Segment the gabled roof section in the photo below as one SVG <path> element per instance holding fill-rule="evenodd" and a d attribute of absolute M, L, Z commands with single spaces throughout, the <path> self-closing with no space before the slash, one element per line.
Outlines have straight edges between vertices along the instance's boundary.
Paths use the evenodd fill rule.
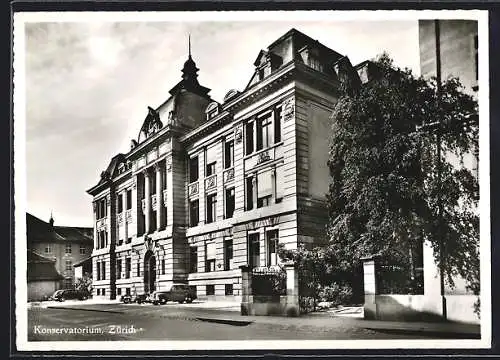
<path fill-rule="evenodd" d="M 28 249 L 27 254 L 27 282 L 36 281 L 58 281 L 64 278 L 55 268 L 55 261 L 45 258 L 31 250 Z"/>
<path fill-rule="evenodd" d="M 93 228 L 91 227 L 54 226 L 26 212 L 27 238 L 28 245 L 34 243 L 74 242 L 86 243 L 93 244 Z"/>
<path fill-rule="evenodd" d="M 163 127 L 163 123 L 161 122 L 160 117 L 158 111 L 149 106 L 148 107 L 148 112 L 139 132 L 138 137 L 138 143 L 140 143 L 148 137 L 153 135 L 157 132 Z"/>

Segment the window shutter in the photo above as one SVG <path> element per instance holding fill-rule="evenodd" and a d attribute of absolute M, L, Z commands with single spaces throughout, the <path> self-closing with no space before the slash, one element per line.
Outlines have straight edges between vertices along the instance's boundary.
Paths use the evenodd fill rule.
<path fill-rule="evenodd" d="M 257 195 L 259 198 L 267 196 L 272 195 L 272 182 L 271 171 L 266 171 L 257 175 L 257 186 L 258 190 Z"/>

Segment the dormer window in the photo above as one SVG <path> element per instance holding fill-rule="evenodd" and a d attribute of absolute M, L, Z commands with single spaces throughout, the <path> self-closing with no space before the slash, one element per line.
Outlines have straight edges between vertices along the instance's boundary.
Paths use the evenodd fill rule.
<path fill-rule="evenodd" d="M 309 60 L 308 62 L 310 67 L 318 71 L 323 72 L 323 67 L 320 61 L 317 57 L 310 54 L 309 56 Z"/>
<path fill-rule="evenodd" d="M 219 112 L 219 104 L 216 102 L 211 102 L 207 107 L 205 111 L 206 115 L 206 119 L 209 120 L 215 117 Z"/>

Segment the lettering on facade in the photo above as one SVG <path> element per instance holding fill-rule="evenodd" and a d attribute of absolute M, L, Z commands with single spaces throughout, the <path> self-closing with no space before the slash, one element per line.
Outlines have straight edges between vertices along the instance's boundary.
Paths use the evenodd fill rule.
<path fill-rule="evenodd" d="M 248 222 L 245 225 L 246 230 L 254 230 L 263 227 L 268 227 L 275 226 L 279 224 L 280 217 L 278 216 L 275 216 L 267 218 Z"/>
<path fill-rule="evenodd" d="M 290 98 L 284 103 L 283 108 L 283 114 L 284 120 L 285 122 L 290 120 L 293 119 L 294 115 L 294 98 Z"/>
<path fill-rule="evenodd" d="M 252 269 L 252 273 L 256 275 L 262 275 L 279 273 L 283 271 L 282 267 L 278 265 L 272 265 L 270 266 L 262 266 L 256 267 Z"/>

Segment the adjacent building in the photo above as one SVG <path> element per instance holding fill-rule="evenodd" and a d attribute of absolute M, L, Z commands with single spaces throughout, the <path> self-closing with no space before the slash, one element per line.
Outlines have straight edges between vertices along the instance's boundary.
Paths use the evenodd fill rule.
<path fill-rule="evenodd" d="M 338 97 L 341 80 L 357 73 L 347 58 L 293 28 L 256 55 L 254 62 L 255 71 L 243 91 L 229 90 L 220 103 L 209 96 L 210 89 L 201 85 L 197 78 L 198 69 L 190 53 L 182 71 L 182 78 L 171 90 L 165 102 L 156 107 L 149 107 L 137 137 L 131 141 L 130 151 L 114 156 L 96 184 L 87 191 L 93 198 L 94 221 L 93 280 L 94 296 L 112 298 L 127 293 L 139 293 L 165 289 L 174 282 L 183 282 L 196 286 L 199 298 L 240 300 L 241 294 L 241 266 L 268 267 L 279 263 L 277 252 L 279 244 L 294 249 L 300 244 L 318 244 L 324 241 L 327 214 L 325 200 L 329 182 L 328 156 L 329 146 L 330 115 Z"/>
<path fill-rule="evenodd" d="M 463 91 L 477 99 L 479 86 L 478 25 L 478 21 L 468 20 L 419 20 L 419 27 L 420 69 L 424 78 L 437 77 L 443 81 L 456 76 L 464 87 Z M 441 294 L 440 287 L 441 280 L 438 267 L 434 260 L 433 251 L 429 244 L 424 244 L 424 285 L 427 302 L 431 303 L 432 298 L 436 299 L 433 311 L 439 314 L 446 314 L 447 319 L 470 322 L 479 322 L 479 318 L 473 311 L 473 305 L 477 298 L 467 289 L 465 279 L 454 277 L 455 286 L 451 287 L 446 281 L 444 285 L 444 294 Z M 448 162 L 459 165 L 461 160 L 479 179 L 479 153 L 477 149 L 474 153 L 462 154 L 463 160 L 450 153 L 445 155 Z M 442 301 L 441 296 L 446 300 Z"/>
<path fill-rule="evenodd" d="M 39 301 L 44 300 L 53 294 L 56 290 L 60 288 L 60 283 L 64 278 L 56 269 L 55 264 L 55 260 L 44 257 L 31 250 L 27 250 L 27 282 L 28 296 L 27 294 L 28 301 Z"/>
<path fill-rule="evenodd" d="M 72 288 L 74 284 L 74 269 L 73 265 L 90 256 L 93 248 L 93 229 L 86 227 L 55 226 L 52 216 L 48 223 L 28 213 L 27 214 L 27 245 L 28 251 L 51 261 L 57 273 L 61 278 L 55 286 L 56 290 L 60 288 Z M 33 273 L 31 268 L 28 260 L 28 274 Z M 50 274 L 55 275 L 51 269 Z"/>

